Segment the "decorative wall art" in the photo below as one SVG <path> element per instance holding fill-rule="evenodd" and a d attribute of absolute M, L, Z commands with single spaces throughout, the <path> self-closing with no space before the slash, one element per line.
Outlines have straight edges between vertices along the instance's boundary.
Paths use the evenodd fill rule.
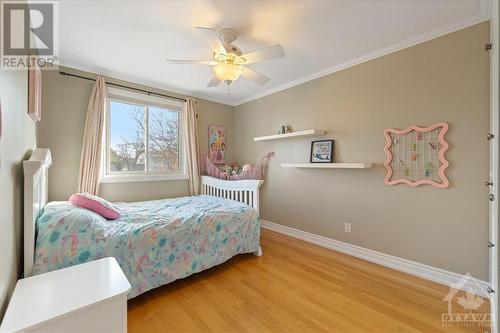
<path fill-rule="evenodd" d="M 394 185 L 402 183 L 412 186 L 416 186 L 426 184 L 439 188 L 445 188 L 449 186 L 449 181 L 445 175 L 445 171 L 449 165 L 449 163 L 444 156 L 449 147 L 444 137 L 449 127 L 446 122 L 440 122 L 428 127 L 423 128 L 414 125 L 403 130 L 399 130 L 390 128 L 383 131 L 387 141 L 385 148 L 387 155 L 387 159 L 385 165 L 387 172 L 385 179 L 385 184 L 390 185 Z"/>
<path fill-rule="evenodd" d="M 219 126 L 209 126 L 209 159 L 215 163 L 220 164 L 225 163 L 226 143 L 225 144 L 226 134 L 226 128 Z"/>
<path fill-rule="evenodd" d="M 34 66 L 29 68 L 28 73 L 28 113 L 31 118 L 36 122 L 41 121 L 41 102 L 42 76 L 40 68 L 35 64 Z"/>
<path fill-rule="evenodd" d="M 333 159 L 333 140 L 322 140 L 318 141 L 311 141 L 311 148 L 310 163 L 332 163 Z"/>

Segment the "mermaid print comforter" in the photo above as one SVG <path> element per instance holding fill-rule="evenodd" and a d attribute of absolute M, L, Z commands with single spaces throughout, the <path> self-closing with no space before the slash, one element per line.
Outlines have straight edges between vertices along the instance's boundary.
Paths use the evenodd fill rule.
<path fill-rule="evenodd" d="M 132 298 L 149 290 L 220 264 L 238 254 L 255 252 L 259 249 L 260 223 L 256 210 L 246 205 L 231 200 L 210 196 L 201 195 L 189 197 L 129 203 L 115 203 L 123 217 L 116 220 L 107 220 L 97 214 L 85 209 L 76 207 L 67 202 L 52 202 L 46 205 L 37 222 L 37 233 L 34 268 L 33 274 L 38 274 L 110 256 L 115 257 L 133 288 L 127 297 Z"/>

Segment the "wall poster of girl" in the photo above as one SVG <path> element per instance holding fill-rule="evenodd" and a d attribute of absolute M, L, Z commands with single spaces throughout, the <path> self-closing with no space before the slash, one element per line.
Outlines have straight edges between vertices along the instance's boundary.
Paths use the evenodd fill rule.
<path fill-rule="evenodd" d="M 226 146 L 225 142 L 226 136 L 226 128 L 219 126 L 209 126 L 209 158 L 215 163 L 225 163 L 225 158 Z"/>

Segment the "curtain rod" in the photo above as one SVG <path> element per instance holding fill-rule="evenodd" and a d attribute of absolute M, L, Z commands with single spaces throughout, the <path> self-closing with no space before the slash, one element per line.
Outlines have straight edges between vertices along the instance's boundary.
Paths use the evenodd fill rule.
<path fill-rule="evenodd" d="M 119 84 L 108 82 L 105 83 L 108 85 L 123 88 L 140 92 L 145 93 L 148 95 L 155 95 L 186 102 L 186 99 L 169 95 L 153 92 L 146 90 L 141 89 L 127 86 Z M 95 79 L 86 77 L 61 71 L 60 70 L 59 74 L 61 75 L 74 77 L 91 81 L 96 81 Z"/>

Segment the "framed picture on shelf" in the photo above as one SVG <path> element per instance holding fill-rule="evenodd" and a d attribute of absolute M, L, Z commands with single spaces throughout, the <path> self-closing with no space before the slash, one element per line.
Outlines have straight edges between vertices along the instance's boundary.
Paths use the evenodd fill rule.
<path fill-rule="evenodd" d="M 209 157 L 212 162 L 218 164 L 224 164 L 225 162 L 226 142 L 225 144 L 226 134 L 226 128 L 219 126 L 209 126 Z"/>
<path fill-rule="evenodd" d="M 334 140 L 320 140 L 311 142 L 311 146 L 310 163 L 333 163 L 333 150 Z"/>

